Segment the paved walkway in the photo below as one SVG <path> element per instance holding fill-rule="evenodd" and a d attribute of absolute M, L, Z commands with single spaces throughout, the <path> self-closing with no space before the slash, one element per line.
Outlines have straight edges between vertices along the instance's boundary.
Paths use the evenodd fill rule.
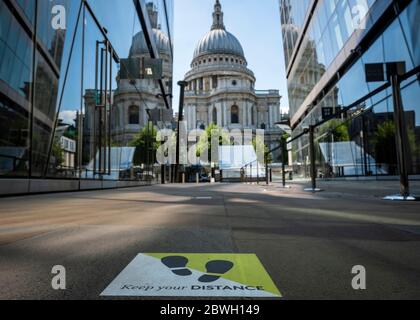
<path fill-rule="evenodd" d="M 348 180 L 350 181 L 336 180 L 317 180 L 317 186 L 325 192 L 324 196 L 341 198 L 342 197 L 373 197 L 379 199 L 381 199 L 387 196 L 399 194 L 400 190 L 399 181 L 395 180 L 389 181 L 390 180 L 380 181 L 372 180 L 358 181 Z M 298 190 L 301 191 L 311 185 L 310 181 L 294 181 L 290 184 Z M 420 196 L 420 181 L 412 181 L 410 184 L 410 191 L 412 194 Z M 281 186 L 281 182 L 275 182 L 274 185 Z"/>
<path fill-rule="evenodd" d="M 171 185 L 96 192 L 69 193 L 0 199 L 0 299 L 100 299 L 99 295 L 138 253 L 162 252 L 175 253 L 256 253 L 286 299 L 387 299 L 420 298 L 420 203 L 383 202 L 379 197 L 390 192 L 381 190 L 382 183 L 366 182 L 352 185 L 330 184 L 320 185 L 328 191 L 317 194 L 309 194 L 302 191 L 304 184 L 296 184 L 285 190 L 276 184 L 271 186 L 235 184 L 193 185 Z M 54 291 L 51 287 L 51 268 L 55 265 L 64 265 L 67 271 L 67 291 Z M 367 270 L 367 291 L 354 291 L 351 286 L 351 268 L 356 265 L 363 265 Z"/>

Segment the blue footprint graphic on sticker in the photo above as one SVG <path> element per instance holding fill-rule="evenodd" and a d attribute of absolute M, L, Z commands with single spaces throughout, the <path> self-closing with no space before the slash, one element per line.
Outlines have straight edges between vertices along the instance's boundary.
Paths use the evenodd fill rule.
<path fill-rule="evenodd" d="M 172 271 L 175 275 L 180 276 L 191 276 L 192 274 L 191 270 L 187 269 L 187 265 L 189 261 L 186 257 L 180 256 L 169 256 L 162 259 L 161 262 Z"/>
<path fill-rule="evenodd" d="M 199 281 L 203 283 L 209 283 L 214 282 L 220 279 L 222 275 L 226 274 L 228 272 L 232 269 L 234 265 L 232 262 L 228 261 L 219 260 L 217 261 L 211 261 L 206 265 L 206 269 L 208 274 L 204 275 L 199 278 Z"/>

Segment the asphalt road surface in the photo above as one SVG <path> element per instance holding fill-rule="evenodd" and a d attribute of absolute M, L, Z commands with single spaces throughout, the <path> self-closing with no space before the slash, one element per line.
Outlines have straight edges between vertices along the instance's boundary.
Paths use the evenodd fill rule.
<path fill-rule="evenodd" d="M 304 184 L 296 184 L 286 191 L 278 185 L 215 184 L 201 185 L 170 185 L 106 191 L 41 195 L 0 199 L 0 299 L 105 299 L 99 295 L 139 253 L 252 253 L 257 255 L 285 299 L 420 299 L 420 203 L 396 203 L 380 200 L 389 191 L 378 183 L 350 183 L 342 190 L 336 185 L 323 185 L 327 191 L 316 194 L 303 193 Z M 53 291 L 51 284 L 52 277 L 51 270 L 54 265 L 66 266 L 67 290 Z M 367 290 L 352 289 L 352 268 L 357 265 L 364 266 L 367 273 Z"/>

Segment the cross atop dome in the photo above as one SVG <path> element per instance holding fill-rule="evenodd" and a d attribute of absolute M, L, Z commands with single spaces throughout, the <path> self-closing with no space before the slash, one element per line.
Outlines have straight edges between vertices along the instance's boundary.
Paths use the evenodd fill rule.
<path fill-rule="evenodd" d="M 214 5 L 213 20 L 213 24 L 211 30 L 213 30 L 220 29 L 225 30 L 224 22 L 223 19 L 224 15 L 222 9 L 222 7 L 219 0 L 216 0 L 215 7 Z"/>

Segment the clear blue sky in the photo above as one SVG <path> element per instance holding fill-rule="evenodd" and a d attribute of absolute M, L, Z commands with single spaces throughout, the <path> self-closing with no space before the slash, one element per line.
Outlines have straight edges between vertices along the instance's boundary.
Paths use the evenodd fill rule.
<path fill-rule="evenodd" d="M 248 63 L 248 67 L 255 73 L 257 80 L 256 89 L 279 89 L 282 96 L 282 108 L 288 107 L 287 90 L 281 32 L 279 5 L 278 0 L 220 0 L 224 13 L 225 25 L 228 31 L 235 35 L 243 46 Z M 174 111 L 177 112 L 179 100 L 179 87 L 175 84 L 184 78 L 185 73 L 189 71 L 195 47 L 201 38 L 210 30 L 212 23 L 212 14 L 215 0 L 174 0 L 175 4 L 174 39 Z"/>

